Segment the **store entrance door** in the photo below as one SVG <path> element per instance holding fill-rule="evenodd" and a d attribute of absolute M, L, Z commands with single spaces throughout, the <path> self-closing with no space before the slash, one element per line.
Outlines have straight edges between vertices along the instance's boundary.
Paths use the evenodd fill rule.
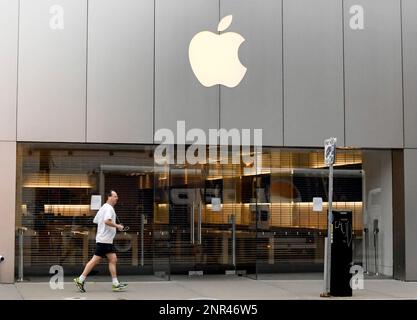
<path fill-rule="evenodd" d="M 170 263 L 171 275 L 181 275 L 198 276 L 210 274 L 234 274 L 236 258 L 234 248 L 236 234 L 235 222 L 230 210 L 226 210 L 223 204 L 223 179 L 209 176 L 208 165 L 197 164 L 180 167 L 176 166 L 171 167 L 170 172 L 171 185 L 170 194 L 170 213 L 171 247 Z"/>
<path fill-rule="evenodd" d="M 131 275 L 152 276 L 148 279 L 169 280 L 169 257 L 166 251 L 169 246 L 169 236 L 168 225 L 161 223 L 155 223 L 154 211 L 155 193 L 154 182 L 166 173 L 159 171 L 155 174 L 153 166 L 105 165 L 101 165 L 99 182 L 101 198 L 106 199 L 106 190 L 114 189 L 118 192 L 119 200 L 115 207 L 118 222 L 129 228 L 125 231 L 116 233 L 114 240 L 114 245 L 117 251 L 118 259 L 118 272 L 122 275 L 127 274 Z M 103 272 L 107 272 L 107 267 L 103 266 Z"/>

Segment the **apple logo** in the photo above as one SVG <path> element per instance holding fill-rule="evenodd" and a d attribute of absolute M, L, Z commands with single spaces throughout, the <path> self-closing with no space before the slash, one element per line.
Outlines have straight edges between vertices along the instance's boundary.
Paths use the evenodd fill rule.
<path fill-rule="evenodd" d="M 191 67 L 195 75 L 201 84 L 206 87 L 210 87 L 219 84 L 223 85 L 230 88 L 236 87 L 241 81 L 245 75 L 247 68 L 241 64 L 238 55 L 239 46 L 246 40 L 240 34 L 232 32 L 218 34 L 207 31 L 203 31 L 196 34 L 192 39 L 189 46 L 189 58 Z M 218 31 L 219 33 L 225 30 L 231 25 L 232 19 L 232 14 L 222 18 L 218 25 Z"/>

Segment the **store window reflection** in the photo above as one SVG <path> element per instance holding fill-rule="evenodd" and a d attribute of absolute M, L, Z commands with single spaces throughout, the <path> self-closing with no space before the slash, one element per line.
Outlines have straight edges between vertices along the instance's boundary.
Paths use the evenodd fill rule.
<path fill-rule="evenodd" d="M 153 218 L 154 192 L 154 177 L 153 148 L 146 146 L 133 147 L 127 146 L 116 146 L 61 144 L 20 144 L 18 148 L 17 195 L 17 206 L 16 226 L 24 228 L 24 237 L 23 248 L 19 248 L 18 241 L 16 250 L 17 256 L 22 250 L 25 275 L 47 275 L 51 265 L 58 264 L 63 266 L 66 274 L 78 273 L 94 252 L 95 234 L 95 226 L 92 221 L 96 211 L 90 209 L 91 195 L 100 195 L 104 198 L 105 191 L 111 188 L 117 190 L 120 196 L 119 201 L 115 208 L 119 219 L 130 228 L 128 232 L 117 233 L 114 243 L 119 253 L 119 268 L 121 273 L 153 273 L 153 231 L 151 222 Z M 95 272 L 106 274 L 107 266 L 103 263 Z"/>
<path fill-rule="evenodd" d="M 219 151 L 215 160 L 208 157 L 205 162 L 194 164 L 155 164 L 153 157 L 154 146 L 21 143 L 18 147 L 17 200 L 16 226 L 24 229 L 23 246 L 16 240 L 17 268 L 19 252 L 23 252 L 24 275 L 48 275 L 50 266 L 56 264 L 63 265 L 67 275 L 78 273 L 94 252 L 95 226 L 91 220 L 96 211 L 90 209 L 91 195 L 103 195 L 110 188 L 117 190 L 120 199 L 115 209 L 121 222 L 129 227 L 129 231 L 118 233 L 114 243 L 118 251 L 120 274 L 150 275 L 165 279 L 177 274 L 209 273 L 224 274 L 231 273 L 257 277 L 293 272 L 323 272 L 324 242 L 327 227 L 328 169 L 324 164 L 323 149 L 267 148 L 250 151 L 254 164 L 225 162 Z M 386 208 L 388 203 L 379 204 L 377 196 L 363 208 L 364 194 L 381 186 L 382 181 L 376 181 L 377 171 L 387 169 L 374 163 L 378 157 L 364 151 L 340 149 L 337 154 L 334 175 L 334 210 L 351 210 L 353 214 L 354 263 L 362 265 L 366 262 L 364 230 L 369 225 L 366 210 L 375 217 L 378 205 Z M 380 253 L 379 268 L 388 274 L 389 253 Z M 322 198 L 324 208 L 318 212 L 313 210 L 313 197 Z M 382 232 L 387 233 L 383 216 L 390 217 L 388 212 L 381 214 Z M 97 274 L 108 274 L 104 262 L 97 270 Z M 380 236 L 382 246 L 389 249 L 389 244 Z M 388 172 L 385 184 L 389 183 Z M 368 255 L 373 253 L 369 246 Z"/>
<path fill-rule="evenodd" d="M 319 272 L 323 271 L 324 249 L 324 239 L 327 233 L 328 187 L 328 169 L 325 167 L 322 150 L 294 149 L 283 150 L 264 149 L 262 171 L 257 177 L 257 219 L 258 223 L 257 256 L 257 271 L 260 276 L 264 274 L 282 272 Z M 362 159 L 361 152 L 349 150 L 339 150 L 335 166 L 333 204 L 333 210 L 351 210 L 353 214 L 353 229 L 355 241 L 355 259 L 361 264 L 361 251 L 363 227 L 362 222 L 363 213 L 362 208 Z M 322 198 L 323 208 L 320 212 L 313 211 L 313 197 Z"/>

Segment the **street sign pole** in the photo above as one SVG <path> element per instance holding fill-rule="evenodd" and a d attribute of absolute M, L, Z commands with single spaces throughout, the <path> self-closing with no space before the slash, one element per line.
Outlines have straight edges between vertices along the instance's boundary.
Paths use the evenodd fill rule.
<path fill-rule="evenodd" d="M 333 183 L 333 164 L 331 164 L 329 170 L 329 185 L 328 206 L 328 231 L 327 252 L 328 252 L 327 259 L 327 271 L 326 288 L 326 292 L 330 294 L 330 287 L 331 265 L 331 245 L 333 241 L 333 220 L 332 205 Z"/>
<path fill-rule="evenodd" d="M 325 162 L 329 167 L 329 180 L 328 203 L 328 227 L 327 238 L 325 242 L 326 246 L 325 254 L 324 273 L 324 289 L 321 295 L 323 297 L 330 297 L 330 289 L 331 267 L 331 245 L 333 241 L 333 220 L 332 207 L 333 185 L 333 165 L 335 161 L 336 151 L 336 138 L 331 138 L 326 140 L 325 141 Z"/>

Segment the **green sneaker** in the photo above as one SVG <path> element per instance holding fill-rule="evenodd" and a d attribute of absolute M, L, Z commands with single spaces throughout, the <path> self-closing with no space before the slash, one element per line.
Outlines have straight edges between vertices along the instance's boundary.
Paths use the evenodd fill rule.
<path fill-rule="evenodd" d="M 123 291 L 126 287 L 128 285 L 119 283 L 118 285 L 114 285 L 113 283 L 112 287 L 112 291 L 117 292 Z"/>
<path fill-rule="evenodd" d="M 81 280 L 77 277 L 78 278 L 74 278 L 73 281 L 76 286 L 79 290 L 81 292 L 86 292 L 86 291 L 84 287 L 84 282 L 80 281 Z"/>

